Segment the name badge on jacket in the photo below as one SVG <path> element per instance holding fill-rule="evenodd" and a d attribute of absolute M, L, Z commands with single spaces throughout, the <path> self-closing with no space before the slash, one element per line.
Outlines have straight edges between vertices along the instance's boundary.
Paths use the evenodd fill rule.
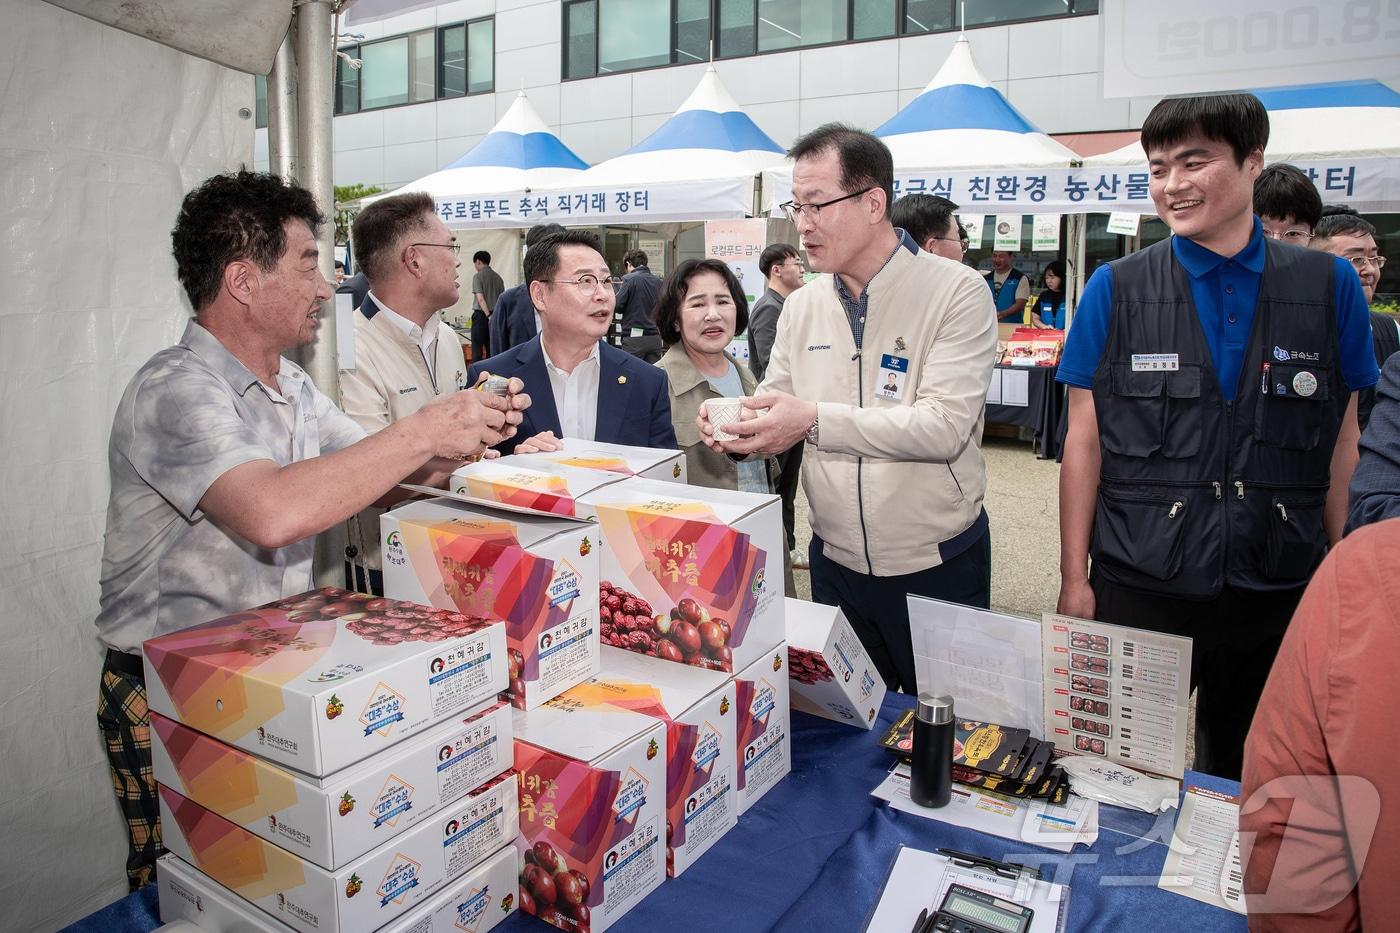
<path fill-rule="evenodd" d="M 881 356 L 881 363 L 877 378 L 875 397 L 895 401 L 902 400 L 907 384 L 909 359 L 886 354 Z"/>
<path fill-rule="evenodd" d="M 1159 354 L 1132 354 L 1131 367 L 1133 372 L 1152 371 L 1179 371 L 1179 355 L 1175 353 L 1161 353 Z"/>

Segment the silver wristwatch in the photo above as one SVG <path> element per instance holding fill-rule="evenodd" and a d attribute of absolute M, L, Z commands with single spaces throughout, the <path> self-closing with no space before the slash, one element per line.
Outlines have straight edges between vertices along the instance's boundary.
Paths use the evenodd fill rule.
<path fill-rule="evenodd" d="M 806 442 L 817 446 L 819 433 L 819 417 L 815 417 L 805 434 L 805 438 Z"/>

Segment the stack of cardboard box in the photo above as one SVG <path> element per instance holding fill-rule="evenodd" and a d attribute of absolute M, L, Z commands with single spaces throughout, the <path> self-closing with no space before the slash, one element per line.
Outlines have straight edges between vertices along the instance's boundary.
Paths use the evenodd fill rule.
<path fill-rule="evenodd" d="M 603 931 L 660 884 L 690 866 L 736 824 L 739 815 L 790 771 L 787 656 L 783 640 L 783 532 L 778 498 L 684 485 L 684 458 L 680 453 L 567 441 L 562 452 L 509 457 L 468 465 L 455 474 L 444 497 L 401 507 L 383 516 L 386 593 L 450 610 L 468 611 L 450 577 L 462 564 L 446 556 L 459 550 L 481 556 L 468 569 L 477 586 L 508 587 L 510 556 L 488 560 L 485 539 L 499 523 L 519 524 L 522 550 L 543 560 L 589 548 L 601 566 L 583 588 L 592 605 L 555 615 L 581 621 L 569 627 L 527 626 L 505 614 L 511 649 L 525 659 L 515 695 L 515 766 L 520 787 L 519 907 L 567 931 Z M 598 663 L 567 690 L 541 685 L 547 655 L 578 638 L 590 639 Z"/>
<path fill-rule="evenodd" d="M 488 930 L 517 907 L 512 843 L 518 832 L 518 789 L 514 772 L 512 711 L 498 696 L 508 683 L 503 622 L 326 588 L 149 640 L 144 647 L 153 759 L 167 856 L 159 867 L 162 919 L 186 918 L 212 931 L 245 927 L 329 933 L 443 929 L 470 915 L 475 930 Z"/>

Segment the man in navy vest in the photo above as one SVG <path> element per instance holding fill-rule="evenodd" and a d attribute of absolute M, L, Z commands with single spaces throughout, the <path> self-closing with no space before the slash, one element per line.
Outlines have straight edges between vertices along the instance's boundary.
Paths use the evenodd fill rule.
<path fill-rule="evenodd" d="M 1280 640 L 1308 580 L 1330 544 L 1341 538 L 1348 483 L 1357 458 L 1356 393 L 1378 380 L 1366 305 L 1355 270 L 1344 260 L 1266 237 L 1250 206 L 1268 135 L 1268 116 L 1258 99 L 1246 94 L 1161 101 L 1141 129 L 1154 203 L 1175 236 L 1097 270 L 1088 283 L 1070 332 L 1057 378 L 1070 386 L 1070 427 L 1061 475 L 1061 586 L 1058 609 L 1068 615 L 1193 637 L 1191 681 L 1197 692 L 1196 770 L 1239 779 L 1245 735 Z"/>
<path fill-rule="evenodd" d="M 1010 252 L 998 250 L 992 253 L 993 269 L 987 280 L 991 289 L 999 323 L 1021 323 L 1025 306 L 1030 296 L 1030 283 L 1023 273 L 1013 267 Z"/>

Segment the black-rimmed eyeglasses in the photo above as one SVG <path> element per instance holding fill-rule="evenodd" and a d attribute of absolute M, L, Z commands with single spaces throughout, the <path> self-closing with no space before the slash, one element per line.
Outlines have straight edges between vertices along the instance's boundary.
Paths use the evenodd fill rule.
<path fill-rule="evenodd" d="M 872 190 L 874 185 L 864 189 L 823 202 L 802 204 L 792 200 L 779 205 L 789 221 L 795 225 L 803 215 L 809 216 L 815 223 L 822 209 L 838 203 L 856 198 Z"/>
<path fill-rule="evenodd" d="M 410 246 L 417 247 L 427 246 L 445 248 L 450 249 L 454 255 L 460 255 L 461 245 L 457 243 L 437 243 L 421 242 L 409 244 Z"/>

